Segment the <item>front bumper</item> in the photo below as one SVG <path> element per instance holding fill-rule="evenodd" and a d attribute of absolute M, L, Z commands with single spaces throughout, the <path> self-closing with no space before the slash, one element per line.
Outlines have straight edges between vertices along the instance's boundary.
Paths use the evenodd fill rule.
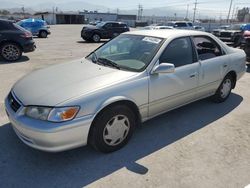
<path fill-rule="evenodd" d="M 45 151 L 50 152 L 58 152 L 75 148 L 81 146 L 83 146 L 87 144 L 89 130 L 94 116 L 87 116 L 75 119 L 71 121 L 60 123 L 56 123 L 44 121 L 37 120 L 29 118 L 23 115 L 24 107 L 22 107 L 16 112 L 13 111 L 9 104 L 8 97 L 5 100 L 5 106 L 7 114 L 14 130 L 18 137 L 26 144 L 34 148 Z"/>
<path fill-rule="evenodd" d="M 92 38 L 93 33 L 91 32 L 82 30 L 81 32 L 81 36 L 85 41 L 87 39 L 88 40 Z"/>
<path fill-rule="evenodd" d="M 28 41 L 22 45 L 22 48 L 24 53 L 33 52 L 36 48 L 36 46 L 34 40 L 30 40 Z"/>

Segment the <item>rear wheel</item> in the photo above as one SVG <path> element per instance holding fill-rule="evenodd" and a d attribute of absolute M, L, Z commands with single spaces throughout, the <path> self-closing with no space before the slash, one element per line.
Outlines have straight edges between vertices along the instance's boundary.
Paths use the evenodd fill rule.
<path fill-rule="evenodd" d="M 7 43 L 3 44 L 0 48 L 0 54 L 4 60 L 11 62 L 16 61 L 20 59 L 22 55 L 22 51 L 19 45 L 18 45 L 14 43 Z"/>
<path fill-rule="evenodd" d="M 47 38 L 48 33 L 45 31 L 40 31 L 39 33 L 39 37 L 42 38 Z"/>
<path fill-rule="evenodd" d="M 126 106 L 118 105 L 106 109 L 97 116 L 91 128 L 89 141 L 92 146 L 97 150 L 106 153 L 115 151 L 123 147 L 128 141 L 132 135 L 135 125 L 135 116 L 133 112 Z"/>
<path fill-rule="evenodd" d="M 216 92 L 216 93 L 213 97 L 213 101 L 219 103 L 223 102 L 230 96 L 232 88 L 233 88 L 234 81 L 231 75 L 227 75 L 224 79 L 220 86 Z"/>

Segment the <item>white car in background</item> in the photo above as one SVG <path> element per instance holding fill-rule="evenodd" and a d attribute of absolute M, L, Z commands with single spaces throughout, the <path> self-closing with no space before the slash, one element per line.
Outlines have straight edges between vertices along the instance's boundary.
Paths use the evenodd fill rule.
<path fill-rule="evenodd" d="M 194 26 L 194 30 L 199 31 L 205 31 L 205 28 L 201 26 Z"/>
<path fill-rule="evenodd" d="M 5 100 L 5 107 L 10 121 L 16 134 L 25 144 L 44 151 L 57 152 L 82 146 L 89 144 L 99 151 L 106 152 L 116 151 L 124 146 L 130 139 L 136 126 L 154 117 L 189 103 L 211 96 L 215 102 L 223 102 L 230 96 L 231 90 L 235 88 L 237 80 L 241 78 L 246 70 L 246 55 L 243 50 L 231 48 L 210 33 L 187 30 L 159 30 L 145 30 L 129 32 L 120 35 L 98 48 L 85 58 L 71 63 L 61 64 L 36 71 L 20 79 L 12 88 Z"/>

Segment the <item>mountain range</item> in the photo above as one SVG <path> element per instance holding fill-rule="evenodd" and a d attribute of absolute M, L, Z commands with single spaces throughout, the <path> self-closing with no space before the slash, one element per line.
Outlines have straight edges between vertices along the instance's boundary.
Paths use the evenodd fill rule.
<path fill-rule="evenodd" d="M 34 1 L 28 4 L 23 4 L 18 2 L 2 1 L 0 0 L 1 7 L 0 9 L 6 9 L 10 11 L 11 12 L 20 12 L 22 11 L 22 7 L 24 7 L 25 11 L 31 13 L 33 13 L 39 11 L 52 11 L 54 6 L 55 9 L 57 7 L 58 11 L 83 11 L 85 10 L 103 12 L 117 12 L 117 9 L 111 9 L 106 6 L 98 5 L 86 2 L 87 1 L 60 2 L 56 3 L 52 2 L 39 3 L 35 2 Z M 175 13 L 178 17 L 184 17 L 186 13 L 186 10 L 179 9 L 166 7 L 159 7 L 161 8 L 156 8 L 144 9 L 143 14 L 145 16 L 167 16 L 174 17 Z M 137 14 L 138 11 L 135 5 L 135 9 L 131 9 L 127 10 L 119 9 L 119 13 L 124 14 Z"/>

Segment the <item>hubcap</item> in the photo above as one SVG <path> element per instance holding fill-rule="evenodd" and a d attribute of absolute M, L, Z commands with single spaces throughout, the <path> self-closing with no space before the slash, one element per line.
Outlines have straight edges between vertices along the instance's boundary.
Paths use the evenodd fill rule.
<path fill-rule="evenodd" d="M 121 143 L 127 137 L 130 127 L 130 123 L 127 117 L 123 115 L 118 115 L 116 116 L 115 116 L 109 120 L 104 129 L 103 134 L 104 141 L 107 145 L 114 146 L 115 146 Z"/>
<path fill-rule="evenodd" d="M 94 41 L 97 42 L 100 40 L 100 39 L 99 35 L 94 35 L 93 38 Z"/>
<path fill-rule="evenodd" d="M 41 31 L 41 35 L 44 39 L 47 35 L 47 33 L 43 31 L 42 33 Z"/>
<path fill-rule="evenodd" d="M 222 98 L 226 98 L 229 94 L 231 90 L 231 84 L 232 84 L 230 79 L 226 79 L 223 83 L 222 85 L 221 92 L 220 90 L 221 96 Z"/>
<path fill-rule="evenodd" d="M 16 60 L 18 59 L 20 55 L 20 51 L 18 47 L 17 46 L 12 44 L 7 44 L 9 45 L 5 45 L 2 49 L 2 55 L 5 59 L 10 60 Z"/>

